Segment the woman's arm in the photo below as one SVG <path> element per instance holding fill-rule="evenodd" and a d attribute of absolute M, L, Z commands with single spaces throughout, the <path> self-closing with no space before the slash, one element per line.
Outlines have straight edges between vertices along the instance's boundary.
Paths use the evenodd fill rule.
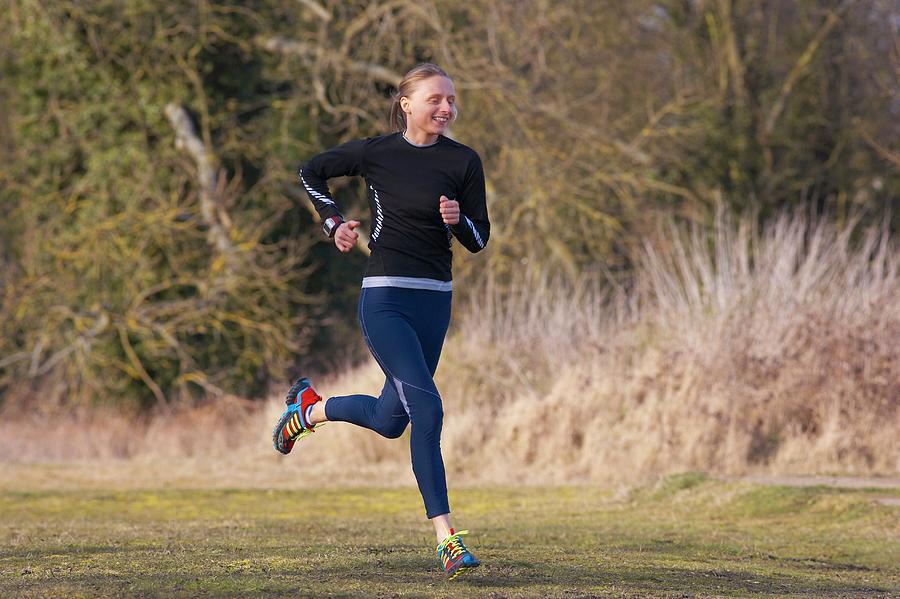
<path fill-rule="evenodd" d="M 460 213 L 458 223 L 450 225 L 450 230 L 463 246 L 473 253 L 480 252 L 486 245 L 490 235 L 490 224 L 486 204 L 485 185 L 483 169 L 480 158 L 475 154 L 469 164 L 458 201 Z"/>
<path fill-rule="evenodd" d="M 348 142 L 317 155 L 311 159 L 299 169 L 299 179 L 301 184 L 305 189 L 316 210 L 326 225 L 326 232 L 333 236 L 338 224 L 344 220 L 327 186 L 327 180 L 334 177 L 364 175 L 363 158 L 365 139 L 361 139 Z M 329 218 L 334 226 L 328 228 Z"/>

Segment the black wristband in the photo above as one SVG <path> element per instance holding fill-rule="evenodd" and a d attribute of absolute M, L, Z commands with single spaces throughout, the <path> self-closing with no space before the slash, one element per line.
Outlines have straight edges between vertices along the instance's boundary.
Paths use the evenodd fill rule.
<path fill-rule="evenodd" d="M 323 229 L 325 233 L 329 238 L 333 238 L 335 234 L 338 227 L 344 222 L 340 215 L 335 215 L 324 220 Z"/>

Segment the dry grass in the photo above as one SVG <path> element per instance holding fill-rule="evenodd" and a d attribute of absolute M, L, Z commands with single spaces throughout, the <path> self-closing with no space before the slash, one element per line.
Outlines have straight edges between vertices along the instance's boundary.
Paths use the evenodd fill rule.
<path fill-rule="evenodd" d="M 443 365 L 455 381 L 467 381 L 462 421 L 447 432 L 449 448 L 461 446 L 463 436 L 474 437 L 479 456 L 491 456 L 497 463 L 479 469 L 488 478 L 530 472 L 555 481 L 612 480 L 691 469 L 737 474 L 765 472 L 896 474 L 900 469 L 900 446 L 895 442 L 900 420 L 900 260 L 886 230 L 870 230 L 851 241 L 852 227 L 841 233 L 826 223 L 797 215 L 783 217 L 758 233 L 746 218 L 736 226 L 722 219 L 714 234 L 670 235 L 666 248 L 647 246 L 634 290 L 604 296 L 588 287 L 572 290 L 537 281 L 502 300 L 489 292 L 482 311 L 468 313 Z"/>
<path fill-rule="evenodd" d="M 559 286 L 546 277 L 525 276 L 510 294 L 486 286 L 456 318 L 437 377 L 445 402 L 443 449 L 450 483 L 628 482 L 677 471 L 701 470 L 730 475 L 767 473 L 896 475 L 900 470 L 900 343 L 900 256 L 886 230 L 840 231 L 823 221 L 792 214 L 756 232 L 747 218 L 735 225 L 722 219 L 713 234 L 672 232 L 664 247 L 647 245 L 642 266 L 631 290 L 600 291 L 600 285 Z M 310 484 L 413 484 L 406 443 L 334 422 L 303 443 L 301 456 L 280 457 L 271 450 L 269 430 L 280 410 L 280 398 L 261 405 L 231 398 L 174 417 L 132 421 L 116 414 L 48 419 L 20 416 L 0 422 L 0 452 L 7 464 L 5 485 L 27 473 L 32 462 L 60 462 L 47 483 L 80 469 L 79 475 L 138 481 L 143 471 L 155 482 L 287 486 Z M 379 390 L 383 379 L 375 364 L 368 364 L 335 380 L 318 380 L 320 392 L 338 394 Z M 89 465 L 99 458 L 104 469 Z"/>

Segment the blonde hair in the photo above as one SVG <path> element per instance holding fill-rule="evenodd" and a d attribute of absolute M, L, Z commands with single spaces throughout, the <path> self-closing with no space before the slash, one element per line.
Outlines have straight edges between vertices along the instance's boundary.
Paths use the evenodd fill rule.
<path fill-rule="evenodd" d="M 434 76 L 442 76 L 452 80 L 445 70 L 432 63 L 420 63 L 407 72 L 398 85 L 398 90 L 392 94 L 392 102 L 390 112 L 390 122 L 391 130 L 395 132 L 402 132 L 406 130 L 407 126 L 406 115 L 399 104 L 402 97 L 408 97 L 412 94 L 419 83 L 424 80 Z M 454 109 L 454 118 L 456 115 L 456 109 Z"/>

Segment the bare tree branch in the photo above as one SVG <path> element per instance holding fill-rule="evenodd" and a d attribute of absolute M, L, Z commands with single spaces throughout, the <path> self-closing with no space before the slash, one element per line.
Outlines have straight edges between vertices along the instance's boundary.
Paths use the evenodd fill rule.
<path fill-rule="evenodd" d="M 43 340 L 39 340 L 36 344 L 31 353 L 32 362 L 28 373 L 30 377 L 35 378 L 46 374 L 64 358 L 79 348 L 89 348 L 92 340 L 105 331 L 109 323 L 109 316 L 105 313 L 101 313 L 98 318 L 94 326 L 81 334 L 66 347 L 56 352 L 42 364 L 40 364 L 40 357 L 43 346 Z"/>
<path fill-rule="evenodd" d="M 768 138 L 774 129 L 776 123 L 783 111 L 787 100 L 796 84 L 806 69 L 824 39 L 839 22 L 841 13 L 847 9 L 851 4 L 850 0 L 846 0 L 834 11 L 830 11 L 825 22 L 817 32 L 791 70 L 783 84 L 779 95 L 772 107 L 766 119 L 763 131 L 764 138 Z"/>
<path fill-rule="evenodd" d="M 858 121 L 856 123 L 856 129 L 864 141 L 880 156 L 885 160 L 893 164 L 895 167 L 900 168 L 900 154 L 894 152 L 877 141 L 865 127 Z"/>
<path fill-rule="evenodd" d="M 185 150 L 193 157 L 197 164 L 200 189 L 200 199 L 201 215 L 208 228 L 208 241 L 223 255 L 232 251 L 233 247 L 228 237 L 227 232 L 218 215 L 225 212 L 220 200 L 220 188 L 215 163 L 215 157 L 197 135 L 192 122 L 186 110 L 180 105 L 169 103 L 165 109 L 165 113 L 176 132 L 176 148 Z"/>
<path fill-rule="evenodd" d="M 316 55 L 316 46 L 280 36 L 268 37 L 259 36 L 254 40 L 259 46 L 271 52 L 299 56 L 305 58 L 314 58 Z"/>
<path fill-rule="evenodd" d="M 314 13 L 317 18 L 327 23 L 332 20 L 332 15 L 322 6 L 313 0 L 296 0 L 301 4 L 308 8 L 312 12 Z"/>
<path fill-rule="evenodd" d="M 395 87 L 399 87 L 399 84 L 402 79 L 402 75 L 380 65 L 358 61 L 348 61 L 347 65 L 351 71 L 364 74 L 368 76 L 372 79 L 387 83 Z"/>
<path fill-rule="evenodd" d="M 153 393 L 160 406 L 167 406 L 168 403 L 162 390 L 147 372 L 133 348 L 128 338 L 127 332 L 124 326 L 120 325 L 117 328 L 119 337 L 122 347 L 132 366 L 136 371 L 141 379 Z"/>
<path fill-rule="evenodd" d="M 339 57 L 336 67 L 345 68 L 349 71 L 365 75 L 371 79 L 386 83 L 397 87 L 403 76 L 388 68 L 377 64 L 354 60 L 344 57 Z M 258 37 L 255 42 L 261 47 L 271 52 L 297 56 L 308 59 L 317 57 L 317 48 L 313 45 L 279 36 L 273 37 Z M 329 59 L 335 60 L 333 56 Z"/>

